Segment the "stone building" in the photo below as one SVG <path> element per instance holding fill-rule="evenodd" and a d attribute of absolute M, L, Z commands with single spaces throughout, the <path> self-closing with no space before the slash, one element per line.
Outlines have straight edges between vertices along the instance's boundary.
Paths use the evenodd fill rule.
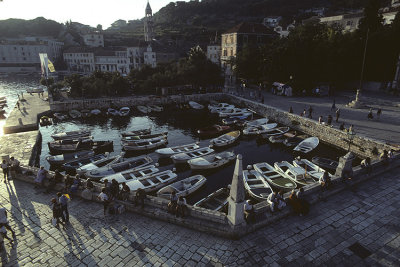
<path fill-rule="evenodd" d="M 224 32 L 221 37 L 221 48 L 222 52 L 221 57 L 221 65 L 224 70 L 225 74 L 225 84 L 230 87 L 236 83 L 236 78 L 233 72 L 232 66 L 230 62 L 231 60 L 236 58 L 237 54 L 245 47 L 254 47 L 263 45 L 269 42 L 273 38 L 280 36 L 275 32 L 262 24 L 258 23 L 243 22 Z"/>
<path fill-rule="evenodd" d="M 83 34 L 82 36 L 84 43 L 86 46 L 95 47 L 104 47 L 104 39 L 103 34 L 94 32 L 92 33 Z"/>
<path fill-rule="evenodd" d="M 40 70 L 40 62 L 39 53 L 47 53 L 49 59 L 53 62 L 62 56 L 62 48 L 64 44 L 55 40 L 41 37 L 25 37 L 13 39 L 10 38 L 0 39 L 0 72 L 34 72 Z"/>

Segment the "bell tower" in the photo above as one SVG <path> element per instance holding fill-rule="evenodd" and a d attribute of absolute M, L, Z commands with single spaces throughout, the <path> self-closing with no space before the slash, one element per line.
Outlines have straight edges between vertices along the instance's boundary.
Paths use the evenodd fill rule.
<path fill-rule="evenodd" d="M 148 0 L 147 5 L 145 10 L 144 27 L 144 33 L 145 41 L 147 42 L 151 42 L 153 38 L 153 27 L 152 14 L 152 10 Z"/>

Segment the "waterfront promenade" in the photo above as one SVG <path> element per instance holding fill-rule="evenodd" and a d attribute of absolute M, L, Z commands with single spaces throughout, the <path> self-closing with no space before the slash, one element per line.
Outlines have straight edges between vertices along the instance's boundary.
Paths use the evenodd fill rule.
<path fill-rule="evenodd" d="M 400 200 L 399 189 L 400 167 L 374 178 L 359 186 L 356 192 L 344 191 L 331 197 L 326 201 L 312 206 L 310 214 L 302 217 L 289 216 L 236 241 L 230 240 L 191 230 L 131 213 L 104 217 L 101 204 L 74 198 L 70 203 L 71 224 L 64 229 L 56 229 L 49 223 L 52 215 L 49 203 L 56 193 L 46 194 L 31 185 L 20 181 L 14 181 L 10 185 L 0 184 L 0 201 L 9 211 L 10 224 L 16 232 L 16 245 L 12 248 L 5 240 L 5 251 L 0 253 L 3 266 L 174 266 L 301 266 L 305 265 L 320 266 L 398 266 L 400 262 Z M 357 243 L 366 249 L 358 247 Z"/>
<path fill-rule="evenodd" d="M 45 100 L 48 96 L 47 97 L 47 92 L 44 92 L 43 96 L 39 98 L 39 94 L 37 93 L 32 94 L 24 93 L 23 97 L 25 101 L 20 101 L 20 109 L 18 109 L 17 104 L 8 116 L 5 124 L 3 128 L 4 134 L 38 130 L 38 115 L 45 113 L 50 111 L 49 101 Z"/>

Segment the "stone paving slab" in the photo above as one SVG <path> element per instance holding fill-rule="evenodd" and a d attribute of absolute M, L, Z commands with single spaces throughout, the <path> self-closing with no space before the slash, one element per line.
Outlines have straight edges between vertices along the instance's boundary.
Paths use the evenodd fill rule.
<path fill-rule="evenodd" d="M 16 105 L 7 118 L 6 122 L 3 128 L 5 134 L 12 133 L 27 131 L 38 130 L 38 115 L 50 111 L 50 105 L 47 99 L 47 92 L 44 92 L 43 98 L 36 93 L 32 94 L 25 93 L 24 96 L 25 101 L 20 101 L 20 109 L 18 109 Z"/>
<path fill-rule="evenodd" d="M 71 224 L 59 230 L 50 224 L 51 214 L 49 203 L 55 192 L 46 195 L 40 189 L 33 189 L 32 185 L 19 181 L 7 185 L 1 182 L 0 187 L 0 205 L 6 207 L 10 212 L 10 223 L 17 233 L 16 244 L 13 248 L 5 241 L 5 250 L 0 253 L 3 266 L 187 266 L 265 266 L 324 265 L 347 266 L 351 265 L 366 266 L 398 266 L 400 262 L 399 252 L 400 234 L 400 186 L 398 182 L 400 176 L 399 167 L 376 179 L 372 179 L 359 186 L 356 192 L 345 191 L 311 207 L 310 214 L 302 217 L 290 216 L 257 231 L 239 240 L 230 240 L 176 226 L 131 213 L 103 217 L 101 205 L 75 198 L 70 202 Z M 357 242 L 373 253 L 364 260 L 348 248 Z"/>

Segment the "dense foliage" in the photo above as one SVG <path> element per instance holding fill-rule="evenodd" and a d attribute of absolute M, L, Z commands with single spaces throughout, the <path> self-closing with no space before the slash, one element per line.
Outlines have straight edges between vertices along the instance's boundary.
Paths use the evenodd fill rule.
<path fill-rule="evenodd" d="M 57 37 L 62 30 L 63 29 L 63 25 L 56 22 L 52 20 L 48 20 L 42 17 L 38 17 L 38 18 L 30 20 L 16 19 L 9 19 L 0 21 L 0 37 L 17 37 L 21 35 L 24 36 L 48 36 Z"/>

